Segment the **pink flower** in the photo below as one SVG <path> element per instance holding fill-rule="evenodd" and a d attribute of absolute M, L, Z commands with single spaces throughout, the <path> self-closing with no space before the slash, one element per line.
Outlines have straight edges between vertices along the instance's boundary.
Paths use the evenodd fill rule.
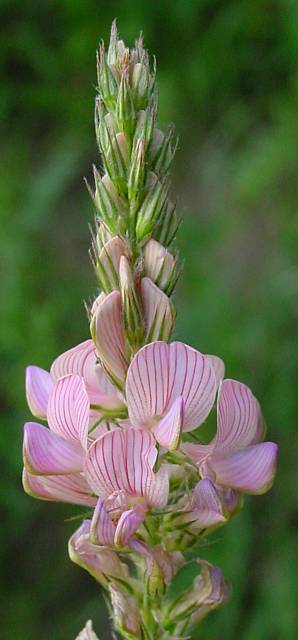
<path fill-rule="evenodd" d="M 276 469 L 277 451 L 277 444 L 270 442 L 261 442 L 264 430 L 264 424 L 259 404 L 247 386 L 234 380 L 225 379 L 222 384 L 218 395 L 217 412 L 217 433 L 211 444 L 205 445 L 186 443 L 182 445 L 183 451 L 189 455 L 197 465 L 201 476 L 210 479 L 218 485 L 253 494 L 262 494 L 271 487 Z"/>
<path fill-rule="evenodd" d="M 192 348 L 180 342 L 174 342 L 170 344 L 163 342 L 154 342 L 142 348 L 133 359 L 127 372 L 126 387 L 126 398 L 130 422 L 133 427 L 141 427 L 151 430 L 160 445 L 171 450 L 177 448 L 182 432 L 190 431 L 198 427 L 205 420 L 213 406 L 219 380 L 223 373 L 223 362 L 214 356 L 206 356 Z"/>
<path fill-rule="evenodd" d="M 84 460 L 90 441 L 88 434 L 90 419 L 90 404 L 84 381 L 79 375 L 68 375 L 53 384 L 46 403 L 46 411 L 49 428 L 34 422 L 27 422 L 24 427 L 23 456 L 25 468 L 23 479 L 25 491 L 31 495 L 49 500 L 58 500 L 83 504 L 94 505 L 96 501 L 92 496 L 90 489 L 83 475 Z"/>
<path fill-rule="evenodd" d="M 97 360 L 93 341 L 90 339 L 81 343 L 62 354 L 54 361 L 51 367 L 50 373 L 39 367 L 35 366 L 28 366 L 26 369 L 26 395 L 28 404 L 31 411 L 34 416 L 45 420 L 47 416 L 47 405 L 50 393 L 55 382 L 66 375 L 75 374 L 79 375 L 84 380 L 88 396 L 91 403 L 97 406 L 112 409 L 122 407 L 122 402 L 119 394 L 108 379 Z"/>
<path fill-rule="evenodd" d="M 120 561 L 116 553 L 109 549 L 94 545 L 90 540 L 90 520 L 86 519 L 70 538 L 68 546 L 69 554 L 72 561 L 84 568 L 97 580 L 105 586 L 108 584 L 107 576 L 120 579 L 124 581 L 128 576 L 128 570 L 126 565 Z"/>

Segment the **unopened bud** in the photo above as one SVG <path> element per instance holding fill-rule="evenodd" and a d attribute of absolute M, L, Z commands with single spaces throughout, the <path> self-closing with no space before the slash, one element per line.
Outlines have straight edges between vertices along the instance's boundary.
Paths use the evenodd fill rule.
<path fill-rule="evenodd" d="M 179 269 L 177 266 L 177 261 L 169 251 L 163 247 L 160 243 L 153 239 L 150 239 L 145 246 L 144 251 L 144 263 L 145 273 L 154 281 L 156 285 L 164 291 L 167 295 L 171 295 L 179 276 Z"/>
<path fill-rule="evenodd" d="M 107 110 L 114 110 L 117 96 L 118 92 L 118 88 L 117 83 L 113 74 L 107 62 L 105 51 L 103 45 L 101 45 L 99 51 L 99 55 L 97 55 L 97 71 L 98 85 L 100 96 L 106 106 Z"/>
<path fill-rule="evenodd" d="M 158 175 L 167 173 L 168 170 L 174 156 L 176 149 L 176 147 L 173 148 L 172 143 L 173 133 L 173 129 L 169 128 L 167 135 L 158 129 L 155 130 L 153 138 L 150 149 L 150 159 L 149 161 L 153 171 Z"/>
<path fill-rule="evenodd" d="M 202 568 L 200 575 L 196 577 L 191 588 L 185 593 L 175 602 L 175 606 L 170 609 L 170 620 L 177 622 L 181 620 L 188 620 L 190 626 L 198 622 L 212 610 L 220 606 L 226 601 L 229 594 L 229 586 L 223 575 L 222 571 L 218 567 L 214 567 L 206 561 L 198 561 Z M 165 619 L 165 626 L 167 626 L 167 622 Z"/>
<path fill-rule="evenodd" d="M 111 598 L 113 613 L 113 617 L 117 630 L 125 637 L 131 639 L 140 637 L 140 619 L 139 606 L 136 598 L 132 595 L 128 595 L 115 584 L 111 583 L 109 586 L 109 590 Z"/>
<path fill-rule="evenodd" d="M 120 262 L 119 272 L 120 278 L 120 287 L 122 304 L 122 308 L 124 327 L 126 337 L 131 348 L 135 352 L 139 349 L 142 344 L 143 338 L 143 320 L 141 307 L 136 290 L 133 276 L 130 265 L 126 257 L 122 255 Z"/>
<path fill-rule="evenodd" d="M 147 149 L 151 143 L 153 137 L 154 127 L 156 116 L 156 109 L 155 105 L 151 105 L 145 110 L 141 110 L 138 115 L 134 138 L 134 147 L 141 137 L 144 141 L 145 145 L 145 149 Z"/>
<path fill-rule="evenodd" d="M 116 136 L 112 137 L 107 130 L 109 138 L 109 150 L 105 157 L 103 154 L 103 160 L 106 172 L 108 173 L 111 179 L 115 184 L 120 192 L 126 193 L 127 189 L 127 169 L 129 160 L 128 147 L 126 137 L 124 133 L 118 133 Z"/>
<path fill-rule="evenodd" d="M 158 222 L 158 224 L 154 229 L 154 238 L 159 241 L 162 245 L 166 246 L 170 246 L 175 238 L 180 224 L 180 220 L 176 212 L 175 205 L 168 200 L 167 200 L 163 209 L 161 217 Z"/>
<path fill-rule="evenodd" d="M 125 242 L 119 236 L 115 236 L 105 244 L 96 258 L 95 266 L 96 272 L 100 285 L 104 292 L 108 293 L 119 287 L 119 268 L 121 257 L 125 255 L 129 255 L 129 251 Z"/>
<path fill-rule="evenodd" d="M 145 178 L 145 144 L 143 139 L 139 139 L 132 153 L 129 177 L 128 182 L 128 195 L 129 199 L 133 204 L 135 206 L 142 194 Z"/>
<path fill-rule="evenodd" d="M 91 312 L 92 317 L 90 327 L 91 335 L 95 345 L 97 354 L 104 369 L 112 381 L 118 388 L 122 389 L 125 381 L 128 364 L 124 339 L 124 331 L 120 291 L 113 291 L 107 295 L 101 294 L 93 305 Z"/>
<path fill-rule="evenodd" d="M 131 140 L 133 135 L 135 124 L 135 112 L 133 100 L 130 87 L 127 80 L 125 75 L 122 75 L 117 101 L 116 108 L 116 116 L 119 129 L 126 135 L 128 140 Z"/>
<path fill-rule="evenodd" d="M 99 640 L 93 629 L 92 622 L 90 619 L 86 624 L 84 628 L 79 634 L 76 639 L 77 640 Z"/>
<path fill-rule="evenodd" d="M 155 179 L 143 201 L 137 215 L 137 222 L 136 229 L 137 239 L 141 241 L 152 232 L 155 222 L 161 215 L 166 202 L 168 189 L 164 182 L 160 182 L 156 179 Z"/>
<path fill-rule="evenodd" d="M 124 232 L 127 224 L 127 213 L 125 209 L 125 201 L 118 193 L 110 177 L 106 174 L 101 178 L 95 167 L 94 169 L 95 189 L 94 202 L 99 215 L 108 228 L 113 233 Z"/>
<path fill-rule="evenodd" d="M 132 84 L 132 88 L 133 96 L 136 107 L 137 110 L 144 109 L 147 105 L 148 98 L 150 91 L 152 87 L 149 70 L 147 66 L 143 63 L 137 63 L 134 67 L 131 84 Z"/>
<path fill-rule="evenodd" d="M 175 311 L 173 306 L 167 295 L 153 283 L 151 279 L 146 277 L 141 280 L 141 295 L 146 327 L 146 334 L 145 338 L 147 343 L 154 341 L 162 340 L 167 341 L 172 333 L 175 317 Z"/>

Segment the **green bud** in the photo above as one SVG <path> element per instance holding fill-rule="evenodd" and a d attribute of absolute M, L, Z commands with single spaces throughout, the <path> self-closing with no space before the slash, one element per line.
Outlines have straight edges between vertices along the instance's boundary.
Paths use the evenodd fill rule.
<path fill-rule="evenodd" d="M 134 136 L 133 149 L 137 144 L 139 139 L 143 139 L 145 143 L 145 149 L 147 149 L 151 143 L 153 135 L 156 116 L 156 105 L 152 105 L 145 110 L 141 110 L 139 113 Z"/>
<path fill-rule="evenodd" d="M 97 210 L 100 217 L 111 232 L 116 233 L 123 232 L 127 225 L 127 213 L 125 207 L 125 202 L 118 193 L 113 183 L 108 175 L 105 175 L 101 178 L 96 168 L 94 167 L 95 188 L 94 201 Z"/>
<path fill-rule="evenodd" d="M 128 140 L 131 140 L 133 136 L 135 125 L 135 110 L 132 96 L 130 88 L 125 74 L 122 74 L 117 101 L 116 108 L 116 116 L 118 124 L 119 129 L 126 135 Z"/>
<path fill-rule="evenodd" d="M 137 110 L 143 109 L 146 107 L 150 93 L 151 82 L 149 70 L 145 64 L 141 63 L 137 63 L 134 67 L 131 81 L 133 98 Z"/>
<path fill-rule="evenodd" d="M 128 196 L 130 201 L 132 201 L 133 207 L 137 203 L 142 195 L 145 179 L 145 144 L 143 139 L 139 139 L 133 151 L 131 159 L 130 171 L 128 181 Z"/>
<path fill-rule="evenodd" d="M 167 173 L 173 158 L 176 150 L 176 144 L 173 149 L 172 143 L 173 133 L 173 129 L 174 128 L 170 127 L 166 135 L 158 129 L 155 130 L 149 153 L 150 160 L 149 160 L 152 170 L 158 175 Z"/>
<path fill-rule="evenodd" d="M 107 133 L 109 140 L 109 149 L 106 154 L 102 153 L 104 167 L 110 178 L 120 192 L 126 195 L 127 191 L 127 177 L 128 157 L 129 159 L 127 141 L 124 133 L 118 133 L 113 139 L 107 128 Z"/>
<path fill-rule="evenodd" d="M 168 189 L 167 185 L 163 182 L 160 182 L 154 174 L 151 173 L 150 178 L 151 181 L 153 175 L 153 183 L 149 189 L 138 212 L 136 230 L 137 239 L 141 241 L 152 232 L 155 222 L 160 217 L 166 202 Z"/>
<path fill-rule="evenodd" d="M 107 110 L 114 110 L 115 108 L 118 91 L 118 86 L 114 76 L 108 64 L 107 63 L 105 51 L 102 44 L 99 49 L 99 54 L 97 54 L 97 71 L 98 87 L 100 96 L 104 103 Z"/>
<path fill-rule="evenodd" d="M 180 219 L 177 215 L 175 206 L 171 201 L 167 201 L 161 213 L 160 220 L 159 218 L 158 223 L 154 229 L 154 238 L 159 241 L 162 245 L 166 246 L 170 246 L 176 236 L 180 223 Z"/>
<path fill-rule="evenodd" d="M 144 322 L 141 307 L 136 290 L 133 276 L 130 265 L 126 257 L 122 256 L 120 260 L 119 274 L 120 278 L 120 288 L 122 304 L 122 309 L 125 334 L 132 351 L 135 352 L 139 349 L 143 342 L 144 333 L 143 328 Z"/>

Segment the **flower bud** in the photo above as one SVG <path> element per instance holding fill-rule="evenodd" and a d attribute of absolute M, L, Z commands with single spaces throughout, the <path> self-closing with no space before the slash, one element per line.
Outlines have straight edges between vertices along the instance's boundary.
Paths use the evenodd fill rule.
<path fill-rule="evenodd" d="M 145 272 L 157 286 L 163 290 L 167 295 L 171 295 L 179 276 L 179 270 L 177 266 L 177 261 L 170 252 L 167 251 L 160 243 L 153 239 L 150 239 L 145 246 L 144 251 L 144 266 Z"/>
<path fill-rule="evenodd" d="M 113 74 L 107 62 L 105 51 L 102 44 L 99 49 L 99 54 L 97 54 L 97 69 L 98 87 L 100 95 L 104 103 L 107 110 L 113 110 L 115 108 L 116 100 L 118 92 L 118 88 L 117 83 Z"/>
<path fill-rule="evenodd" d="M 111 232 L 114 234 L 125 230 L 126 226 L 127 213 L 125 209 L 125 202 L 118 193 L 110 177 L 106 174 L 101 178 L 96 168 L 94 166 L 95 192 L 93 198 L 96 208 L 101 218 Z"/>
<path fill-rule="evenodd" d="M 154 238 L 159 241 L 162 245 L 166 246 L 170 246 L 175 238 L 178 229 L 180 224 L 180 220 L 177 215 L 174 204 L 167 200 L 164 207 L 162 211 L 162 215 L 158 223 L 154 229 Z"/>
<path fill-rule="evenodd" d="M 152 140 L 154 130 L 154 126 L 156 117 L 156 105 L 151 105 L 145 110 L 141 110 L 138 115 L 134 138 L 133 147 L 134 148 L 141 137 L 144 141 L 146 151 L 149 146 Z"/>
<path fill-rule="evenodd" d="M 150 278 L 146 277 L 141 280 L 141 296 L 146 326 L 146 334 L 145 339 L 147 343 L 159 340 L 168 340 L 171 334 L 173 328 L 175 317 L 174 307 L 166 294 L 161 291 L 152 281 Z"/>
<path fill-rule="evenodd" d="M 76 639 L 77 640 L 99 640 L 97 636 L 93 630 L 92 622 L 90 619 L 86 624 L 84 628 L 79 634 Z"/>
<path fill-rule="evenodd" d="M 164 623 L 166 628 L 170 622 L 177 622 L 183 620 L 189 620 L 190 627 L 198 622 L 212 610 L 220 606 L 226 601 L 229 594 L 229 586 L 223 575 L 222 571 L 217 567 L 212 566 L 209 562 L 198 560 L 202 568 L 200 575 L 196 577 L 191 588 L 186 591 L 180 598 L 175 601 L 175 606 L 170 606 L 169 615 L 166 615 Z"/>
<path fill-rule="evenodd" d="M 154 181 L 146 195 L 140 208 L 137 215 L 137 222 L 136 229 L 137 239 L 141 241 L 152 232 L 156 221 L 161 215 L 166 202 L 168 189 L 164 182 L 160 182 L 156 177 Z"/>
<path fill-rule="evenodd" d="M 138 603 L 135 597 L 131 595 L 128 595 L 112 582 L 109 586 L 109 590 L 111 598 L 113 613 L 113 617 L 117 630 L 125 637 L 131 639 L 140 637 L 140 616 Z"/>
<path fill-rule="evenodd" d="M 134 66 L 131 83 L 134 101 L 137 111 L 145 108 L 147 104 L 148 98 L 152 89 L 152 84 L 148 67 L 143 63 L 138 63 Z"/>
<path fill-rule="evenodd" d="M 123 74 L 121 79 L 117 101 L 115 113 L 119 129 L 126 135 L 128 140 L 131 140 L 133 135 L 135 124 L 135 111 L 131 92 L 126 76 Z"/>
<path fill-rule="evenodd" d="M 103 162 L 106 171 L 120 192 L 125 194 L 127 191 L 127 169 L 129 160 L 128 151 L 128 146 L 125 134 L 121 132 L 116 135 L 117 136 L 112 137 L 107 128 L 107 134 L 109 137 L 109 149 L 106 155 L 103 154 Z"/>
<path fill-rule="evenodd" d="M 144 141 L 141 137 L 137 143 L 132 153 L 129 177 L 128 180 L 128 196 L 133 208 L 135 208 L 136 204 L 142 196 L 142 192 L 144 184 L 145 178 L 145 145 Z"/>
<path fill-rule="evenodd" d="M 126 579 L 127 575 L 127 567 L 119 559 L 116 553 L 109 549 L 97 546 L 90 542 L 90 520 L 84 520 L 83 523 L 71 537 L 69 541 L 68 549 L 70 558 L 72 561 L 88 571 L 96 580 L 106 587 L 108 583 L 107 576 L 122 579 Z"/>
<path fill-rule="evenodd" d="M 155 128 L 153 139 L 150 147 L 149 154 L 149 162 L 152 169 L 157 175 L 166 174 L 172 161 L 176 150 L 176 145 L 173 149 L 172 144 L 173 132 L 173 128 L 169 128 L 167 134 L 165 134 L 160 130 Z"/>
<path fill-rule="evenodd" d="M 129 251 L 125 242 L 118 236 L 115 236 L 105 244 L 98 255 L 96 256 L 95 263 L 95 269 L 100 285 L 104 292 L 108 293 L 118 288 L 119 288 L 119 269 L 121 257 L 125 255 L 129 256 Z"/>
<path fill-rule="evenodd" d="M 117 124 L 116 120 L 113 114 L 106 112 L 103 102 L 100 98 L 97 98 L 95 104 L 95 129 L 97 142 L 101 150 L 103 155 L 106 156 L 109 150 L 110 138 L 112 138 L 118 133 Z"/>
<path fill-rule="evenodd" d="M 128 363 L 124 338 L 124 330 L 121 303 L 121 296 L 119 291 L 113 291 L 107 295 L 101 294 L 93 305 L 91 312 L 92 317 L 90 327 L 91 335 L 95 345 L 97 354 L 104 369 L 114 384 L 121 390 L 124 385 Z"/>
<path fill-rule="evenodd" d="M 120 286 L 124 327 L 126 337 L 131 348 L 135 352 L 139 349 L 143 341 L 143 319 L 141 307 L 135 287 L 133 276 L 129 263 L 125 256 L 121 256 L 119 271 L 120 279 Z"/>

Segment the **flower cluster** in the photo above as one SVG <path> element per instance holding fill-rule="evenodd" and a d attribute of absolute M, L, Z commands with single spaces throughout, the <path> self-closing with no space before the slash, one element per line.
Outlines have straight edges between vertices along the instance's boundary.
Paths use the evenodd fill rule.
<path fill-rule="evenodd" d="M 172 294 L 179 275 L 179 260 L 171 247 L 179 224 L 175 209 L 168 197 L 168 173 L 174 150 L 172 128 L 165 134 L 157 128 L 155 76 L 140 37 L 131 51 L 126 48 L 113 24 L 108 52 L 101 44 L 98 57 L 98 96 L 95 109 L 96 132 L 102 160 L 102 173 L 94 169 L 95 191 L 90 190 L 96 210 L 96 228 L 93 235 L 92 256 L 100 291 L 89 310 L 91 338 L 65 352 L 54 361 L 49 372 L 32 365 L 26 369 L 26 394 L 31 413 L 48 424 L 29 422 L 25 425 L 23 449 L 24 464 L 23 483 L 26 492 L 34 497 L 83 505 L 87 508 L 86 517 L 69 542 L 69 553 L 72 560 L 84 568 L 109 592 L 114 627 L 126 638 L 183 637 L 210 611 L 224 602 L 229 589 L 220 569 L 198 558 L 198 574 L 193 583 L 179 598 L 172 599 L 168 586 L 196 548 L 200 537 L 227 522 L 241 507 L 243 493 L 262 494 L 271 487 L 276 467 L 277 445 L 264 441 L 264 423 L 258 402 L 245 384 L 224 377 L 225 369 L 221 358 L 203 354 L 182 342 L 170 342 L 175 316 Z M 200 442 L 200 428 L 207 419 L 211 425 L 217 414 L 217 431 L 208 444 Z M 95 637 L 90 623 L 81 637 Z"/>

